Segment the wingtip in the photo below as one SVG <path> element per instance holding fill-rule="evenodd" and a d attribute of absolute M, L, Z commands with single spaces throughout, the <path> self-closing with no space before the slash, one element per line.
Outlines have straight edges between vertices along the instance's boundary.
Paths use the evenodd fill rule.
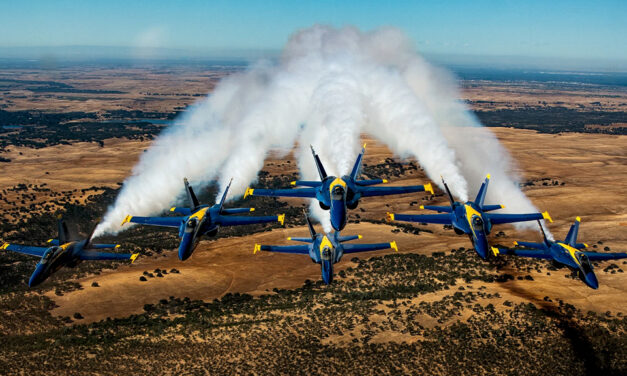
<path fill-rule="evenodd" d="M 248 211 L 253 212 L 255 211 L 255 208 L 249 208 L 251 209 Z"/>
<path fill-rule="evenodd" d="M 386 179 L 382 179 L 382 183 L 385 184 L 389 183 L 388 182 L 388 180 Z"/>
<path fill-rule="evenodd" d="M 518 242 L 516 241 L 515 241 L 512 243 L 516 246 L 518 246 Z"/>
<path fill-rule="evenodd" d="M 419 209 L 424 210 L 424 205 L 420 205 L 419 208 Z"/>
<path fill-rule="evenodd" d="M 290 185 L 295 186 L 296 186 L 297 182 L 296 184 L 296 181 L 292 181 L 291 180 Z"/>
<path fill-rule="evenodd" d="M 52 239 L 48 239 L 46 242 L 46 243 L 50 243 L 55 239 L 50 238 Z"/>
<path fill-rule="evenodd" d="M 255 254 L 261 250 L 261 246 L 260 244 L 256 244 L 255 243 L 254 248 L 253 254 Z"/>
<path fill-rule="evenodd" d="M 277 221 L 282 225 L 284 225 L 285 215 L 286 214 L 280 214 L 282 215 L 278 215 Z"/>
<path fill-rule="evenodd" d="M 132 264 L 133 263 L 134 263 L 137 258 L 139 255 L 139 253 L 133 253 L 130 258 Z"/>
<path fill-rule="evenodd" d="M 396 241 L 392 241 L 391 243 L 390 241 L 390 248 L 394 249 L 396 253 L 397 251 L 398 253 L 398 247 Z"/>
<path fill-rule="evenodd" d="M 544 219 L 550 221 L 548 222 L 553 223 L 553 221 L 548 211 L 546 211 L 542 213 L 542 215 Z"/>
<path fill-rule="evenodd" d="M 114 249 L 118 249 L 122 246 L 120 244 L 116 244 L 114 247 Z"/>
<path fill-rule="evenodd" d="M 433 187 L 431 183 L 427 183 L 429 184 L 424 185 L 424 188 L 426 192 L 430 192 L 433 196 L 434 192 Z"/>
<path fill-rule="evenodd" d="M 287 240 L 290 241 L 292 240 L 292 237 L 288 237 Z"/>
<path fill-rule="evenodd" d="M 386 221 L 391 222 L 389 221 L 394 221 L 395 216 L 394 213 L 387 212 L 386 215 Z"/>
<path fill-rule="evenodd" d="M 249 196 L 252 196 L 254 191 L 255 190 L 249 187 L 246 190 L 243 198 L 245 199 Z"/>
<path fill-rule="evenodd" d="M 367 143 L 364 143 L 363 145 L 363 149 L 366 149 Z"/>
<path fill-rule="evenodd" d="M 505 209 L 505 205 L 500 205 L 501 209 Z"/>
<path fill-rule="evenodd" d="M 498 256 L 500 253 L 499 249 L 495 247 L 491 247 L 492 253 L 495 255 L 493 256 Z"/>
<path fill-rule="evenodd" d="M 129 223 L 132 218 L 132 216 L 131 215 L 127 215 L 124 219 L 120 225 L 121 226 L 122 226 L 127 223 Z"/>
<path fill-rule="evenodd" d="M 577 215 L 576 220 L 577 222 L 581 222 L 581 218 L 578 216 Z"/>
<path fill-rule="evenodd" d="M 4 243 L 0 248 L 1 249 L 7 249 L 10 244 L 8 243 Z"/>
<path fill-rule="evenodd" d="M 171 207 L 170 210 L 172 212 L 174 212 L 176 209 L 176 207 Z"/>
<path fill-rule="evenodd" d="M 358 235 L 358 239 L 362 239 L 364 237 L 362 235 Z"/>
<path fill-rule="evenodd" d="M 487 180 L 491 179 L 491 174 L 488 173 L 486 176 L 486 179 L 489 179 Z"/>

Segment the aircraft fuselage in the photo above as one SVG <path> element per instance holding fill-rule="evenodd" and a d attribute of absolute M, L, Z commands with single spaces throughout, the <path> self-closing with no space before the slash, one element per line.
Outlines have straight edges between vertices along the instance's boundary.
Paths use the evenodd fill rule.
<path fill-rule="evenodd" d="M 489 248 L 487 238 L 492 226 L 489 220 L 483 214 L 482 210 L 473 202 L 470 201 L 463 204 L 459 203 L 455 203 L 451 212 L 453 229 L 459 234 L 467 234 L 471 241 L 475 250 L 481 258 L 486 259 L 488 255 Z"/>
<path fill-rule="evenodd" d="M 180 260 L 184 261 L 190 257 L 203 236 L 216 236 L 220 226 L 211 219 L 217 217 L 219 209 L 218 205 L 213 205 L 215 206 L 201 208 L 189 216 L 188 216 L 186 221 L 182 221 L 179 230 L 179 237 L 181 238 L 178 255 Z"/>
<path fill-rule="evenodd" d="M 64 266 L 73 267 L 80 263 L 80 252 L 85 242 L 81 241 L 82 242 L 70 242 L 59 246 L 55 246 L 48 248 L 41 259 L 37 264 L 35 269 L 30 278 L 28 283 L 29 287 L 33 287 L 39 285 L 55 272 Z"/>
<path fill-rule="evenodd" d="M 593 267 L 585 254 L 577 249 L 567 244 L 560 242 L 550 242 L 549 252 L 554 261 L 566 266 L 572 270 L 577 271 L 580 279 L 588 286 L 596 290 L 599 287 L 598 280 L 593 270 Z"/>

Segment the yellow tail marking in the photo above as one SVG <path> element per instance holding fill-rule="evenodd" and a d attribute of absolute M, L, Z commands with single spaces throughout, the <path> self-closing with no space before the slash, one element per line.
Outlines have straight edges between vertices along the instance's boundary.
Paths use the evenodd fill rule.
<path fill-rule="evenodd" d="M 500 253 L 498 249 L 499 248 L 493 247 L 491 247 L 492 253 L 493 251 L 494 256 L 498 256 Z"/>
<path fill-rule="evenodd" d="M 581 218 L 578 216 L 577 215 L 576 220 L 577 222 L 581 222 Z"/>
<path fill-rule="evenodd" d="M 255 208 L 250 208 L 250 212 L 256 211 L 255 210 Z"/>
<path fill-rule="evenodd" d="M 362 235 L 358 235 L 358 239 L 362 239 Z"/>
<path fill-rule="evenodd" d="M 420 209 L 424 209 L 424 205 L 420 205 L 419 208 Z"/>
<path fill-rule="evenodd" d="M 48 238 L 47 243 L 51 243 L 54 239 L 49 239 Z"/>
<path fill-rule="evenodd" d="M 390 248 L 394 249 L 396 253 L 397 251 L 398 253 L 398 248 L 396 242 L 394 241 L 390 243 Z"/>
<path fill-rule="evenodd" d="M 282 225 L 284 225 L 285 215 L 286 214 L 282 214 L 278 216 L 278 222 Z"/>
<path fill-rule="evenodd" d="M 4 243 L 0 249 L 7 249 L 10 244 L 8 243 Z"/>
<path fill-rule="evenodd" d="M 254 191 L 255 190 L 251 188 L 247 188 L 244 195 L 244 198 L 247 198 L 248 196 L 252 196 Z"/>
<path fill-rule="evenodd" d="M 260 244 L 256 244 L 255 243 L 254 248 L 253 254 L 255 254 L 260 251 L 261 251 L 261 246 Z"/>
<path fill-rule="evenodd" d="M 553 223 L 553 221 L 548 212 L 549 211 L 546 211 L 542 213 L 542 215 L 544 219 L 549 221 L 549 222 Z"/>
<path fill-rule="evenodd" d="M 434 191 L 431 183 L 427 183 L 429 184 L 424 185 L 425 192 L 430 192 L 433 196 L 434 192 Z"/>
<path fill-rule="evenodd" d="M 289 185 L 296 186 L 296 181 L 293 181 L 289 183 L 291 184 Z"/>
<path fill-rule="evenodd" d="M 130 258 L 131 262 L 131 263 L 135 263 L 134 262 L 137 258 L 139 255 L 139 253 L 136 253 L 132 254 Z"/>
<path fill-rule="evenodd" d="M 388 182 L 388 180 L 386 179 L 382 179 L 382 183 L 387 184 Z"/>
<path fill-rule="evenodd" d="M 177 207 L 171 207 L 170 210 L 172 212 L 174 212 L 176 208 Z"/>
<path fill-rule="evenodd" d="M 489 175 L 488 173 L 486 176 L 487 179 L 490 179 L 491 177 L 490 173 Z"/>
<path fill-rule="evenodd" d="M 394 220 L 394 214 L 389 212 L 387 212 L 386 215 L 386 221 L 388 221 L 389 222 Z"/>
<path fill-rule="evenodd" d="M 122 222 L 120 226 L 123 226 L 124 224 L 129 223 L 132 218 L 132 216 L 131 215 L 127 215 Z"/>

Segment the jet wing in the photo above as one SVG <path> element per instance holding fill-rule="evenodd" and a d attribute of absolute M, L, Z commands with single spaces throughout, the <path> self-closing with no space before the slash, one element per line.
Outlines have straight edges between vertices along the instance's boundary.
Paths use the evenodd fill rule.
<path fill-rule="evenodd" d="M 234 226 L 241 225 L 256 224 L 274 222 L 284 223 L 285 213 L 277 216 L 232 216 L 230 215 L 226 216 L 220 215 L 215 221 L 222 226 Z"/>
<path fill-rule="evenodd" d="M 132 254 L 111 253 L 105 252 L 93 251 L 87 250 L 81 252 L 80 257 L 81 260 L 131 260 L 132 262 L 136 259 L 139 254 L 138 253 Z"/>
<path fill-rule="evenodd" d="M 553 259 L 550 255 L 540 250 L 528 250 L 512 249 L 498 248 L 498 254 L 513 255 L 523 257 L 537 258 L 546 259 Z M 493 251 L 497 248 L 492 247 Z"/>
<path fill-rule="evenodd" d="M 484 213 L 484 215 L 489 219 L 492 224 L 496 224 L 511 223 L 529 221 L 543 219 L 547 219 L 552 221 L 546 212 L 544 213 L 522 214 L 506 214 Z"/>
<path fill-rule="evenodd" d="M 627 258 L 627 253 L 610 253 L 590 252 L 583 252 L 588 258 L 589 260 L 594 261 L 610 260 Z"/>
<path fill-rule="evenodd" d="M 185 217 L 147 217 L 131 216 L 127 216 L 122 223 L 123 224 L 128 222 L 146 225 L 158 226 L 179 228 Z"/>
<path fill-rule="evenodd" d="M 393 249 L 398 252 L 398 249 L 395 241 L 390 243 L 363 244 L 346 244 L 342 246 L 345 254 L 355 253 L 386 249 Z"/>
<path fill-rule="evenodd" d="M 10 244 L 5 242 L 0 248 L 0 249 L 4 249 L 10 251 L 33 256 L 42 257 L 48 248 L 42 247 L 27 246 Z"/>
<path fill-rule="evenodd" d="M 357 192 L 360 192 L 362 197 L 367 197 L 380 196 L 401 194 L 419 192 L 431 190 L 430 185 L 403 186 L 393 187 L 365 187 L 357 185 L 356 188 Z"/>
<path fill-rule="evenodd" d="M 283 197 L 297 197 L 316 198 L 316 188 L 307 188 L 285 189 L 278 189 L 274 190 L 270 189 L 256 189 L 248 188 L 245 193 L 244 198 L 251 196 L 260 196 Z"/>
<path fill-rule="evenodd" d="M 390 214 L 388 214 L 388 218 L 391 220 L 405 221 L 409 222 L 426 223 L 437 224 L 452 225 L 451 214 L 440 214 L 418 215 Z"/>
<path fill-rule="evenodd" d="M 515 241 L 514 244 L 515 245 L 524 247 L 529 248 L 541 249 L 545 249 L 546 247 L 543 243 L 527 242 L 521 242 Z"/>
<path fill-rule="evenodd" d="M 309 245 L 303 245 L 281 246 L 272 246 L 255 244 L 254 253 L 256 253 L 259 251 L 276 252 L 280 253 L 303 254 L 309 254 Z"/>

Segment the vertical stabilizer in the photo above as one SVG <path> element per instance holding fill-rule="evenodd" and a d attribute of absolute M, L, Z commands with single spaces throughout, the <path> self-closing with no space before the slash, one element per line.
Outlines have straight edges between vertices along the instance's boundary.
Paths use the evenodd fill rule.
<path fill-rule="evenodd" d="M 190 209 L 193 211 L 197 209 L 199 205 L 199 202 L 192 188 L 189 184 L 187 178 L 184 178 L 184 183 L 187 196 L 189 205 L 190 205 Z"/>

